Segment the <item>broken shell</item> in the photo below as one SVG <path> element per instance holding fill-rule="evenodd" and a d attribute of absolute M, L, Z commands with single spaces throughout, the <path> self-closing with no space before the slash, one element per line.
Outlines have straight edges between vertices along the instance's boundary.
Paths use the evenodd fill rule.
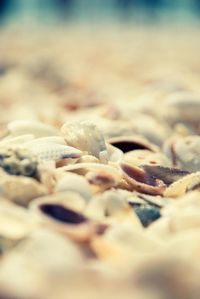
<path fill-rule="evenodd" d="M 176 168 L 170 168 L 157 165 L 158 166 L 147 165 L 143 165 L 142 168 L 149 174 L 153 176 L 158 179 L 162 180 L 164 183 L 168 185 L 180 179 L 189 174 L 190 174 L 190 172 Z"/>
<path fill-rule="evenodd" d="M 137 205 L 139 206 L 134 206 L 134 210 L 137 215 L 139 218 L 144 227 L 146 227 L 150 225 L 151 223 L 155 221 L 161 217 L 160 211 L 161 210 L 157 208 L 149 205 Z"/>
<path fill-rule="evenodd" d="M 133 150 L 135 151 L 131 151 L 124 154 L 123 161 L 134 166 L 149 165 L 158 165 L 168 167 L 172 166 L 172 164 L 168 157 L 163 154 L 164 153 L 158 152 L 154 153 L 154 152 L 147 150 Z"/>
<path fill-rule="evenodd" d="M 167 197 L 173 197 L 177 198 L 183 195 L 195 184 L 199 184 L 200 182 L 200 172 L 196 172 L 185 176 L 177 181 L 176 181 L 169 186 L 169 188 L 168 186 L 164 192 L 164 196 Z"/>
<path fill-rule="evenodd" d="M 153 152 L 157 152 L 159 149 L 157 146 L 149 142 L 143 137 L 139 135 L 135 135 L 133 136 L 125 136 L 113 137 L 108 139 L 107 142 L 121 150 L 122 152 L 126 153 L 131 151 L 140 149 L 145 150 L 149 150 Z"/>
<path fill-rule="evenodd" d="M 63 159 L 74 158 L 79 158 L 81 155 L 81 151 L 70 146 L 48 142 L 38 142 L 38 143 L 26 145 L 26 149 L 27 148 L 36 156 L 40 159 L 43 160 L 51 160 L 58 161 Z"/>
<path fill-rule="evenodd" d="M 57 180 L 54 191 L 57 192 L 71 191 L 74 192 L 79 193 L 85 200 L 89 200 L 91 198 L 92 194 L 91 188 L 85 177 L 79 175 L 74 173 L 66 172 L 61 172 L 63 173 L 58 173 L 57 176 L 56 180 Z"/>
<path fill-rule="evenodd" d="M 10 122 L 7 127 L 8 128 L 8 132 L 13 136 L 17 136 L 25 134 L 33 134 L 36 138 L 38 137 L 42 137 L 60 135 L 58 131 L 53 127 L 43 123 L 37 121 L 21 120 L 15 120 L 17 121 Z"/>
<path fill-rule="evenodd" d="M 91 122 L 83 121 L 79 124 L 71 123 L 67 123 L 62 126 L 61 131 L 64 137 L 67 144 L 76 148 L 80 149 L 81 151 L 85 151 L 90 155 L 92 155 L 102 161 L 107 161 L 108 158 L 106 145 L 105 142 L 103 135 L 96 126 Z"/>
<path fill-rule="evenodd" d="M 125 179 L 132 185 L 133 190 L 135 190 L 139 192 L 144 193 L 155 195 L 162 195 L 164 191 L 166 188 L 166 186 L 163 181 L 159 180 L 145 172 L 145 170 L 141 168 L 132 166 L 124 163 L 121 163 L 122 171 L 123 169 Z"/>
<path fill-rule="evenodd" d="M 13 202 L 20 205 L 25 206 L 33 199 L 44 195 L 48 193 L 45 187 L 34 179 L 33 178 L 25 177 L 13 176 L 5 175 L 1 177 L 0 184 L 0 193 L 3 197 L 7 198 Z"/>

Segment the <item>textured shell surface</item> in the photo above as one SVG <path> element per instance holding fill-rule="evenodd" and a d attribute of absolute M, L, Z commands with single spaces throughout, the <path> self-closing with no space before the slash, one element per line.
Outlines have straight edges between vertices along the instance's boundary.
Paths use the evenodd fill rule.
<path fill-rule="evenodd" d="M 35 155 L 40 159 L 43 160 L 52 160 L 56 161 L 64 159 L 73 158 L 79 158 L 81 155 L 81 151 L 77 149 L 70 146 L 55 143 L 51 142 L 37 142 L 39 143 L 30 144 L 26 145 L 26 149 L 27 148 Z"/>
<path fill-rule="evenodd" d="M 105 142 L 103 135 L 97 127 L 98 126 L 95 125 L 91 122 L 87 121 L 84 121 L 79 124 L 73 123 L 67 123 L 62 126 L 61 131 L 66 141 L 66 143 L 79 149 L 82 151 L 85 151 L 89 153 L 87 154 L 93 155 L 103 161 L 106 161 L 108 157 L 107 156 L 107 150 Z"/>

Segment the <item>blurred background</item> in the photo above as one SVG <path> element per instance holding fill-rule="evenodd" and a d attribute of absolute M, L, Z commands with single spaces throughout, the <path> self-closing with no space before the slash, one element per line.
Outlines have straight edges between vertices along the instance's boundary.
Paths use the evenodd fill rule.
<path fill-rule="evenodd" d="M 0 0 L 0 19 L 1 25 L 10 23 L 17 20 L 24 21 L 30 21 L 42 23 L 55 22 L 68 22 L 75 21 L 102 22 L 115 20 L 125 22 L 169 22 L 167 23 L 183 21 L 196 22 L 200 19 L 200 0 Z"/>

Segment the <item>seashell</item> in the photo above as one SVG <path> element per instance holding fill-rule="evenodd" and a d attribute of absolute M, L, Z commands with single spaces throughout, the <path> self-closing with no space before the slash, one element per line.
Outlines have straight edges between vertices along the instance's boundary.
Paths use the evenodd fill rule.
<path fill-rule="evenodd" d="M 10 248 L 14 246 L 20 241 L 29 235 L 34 229 L 37 225 L 37 223 L 34 217 L 32 218 L 28 212 L 24 209 L 14 205 L 6 201 L 1 201 L 0 206 L 0 253 L 2 253 Z"/>
<path fill-rule="evenodd" d="M 81 213 L 73 209 L 66 206 L 67 204 L 48 201 L 41 199 L 31 205 L 31 210 L 38 218 L 42 225 L 46 225 L 51 228 L 60 233 L 78 242 L 84 242 L 90 240 L 97 230 L 96 224 L 94 224 L 86 217 Z"/>
<path fill-rule="evenodd" d="M 169 185 L 174 182 L 180 179 L 189 174 L 190 174 L 190 172 L 176 168 L 170 168 L 157 165 L 143 165 L 142 167 L 147 173 L 156 178 L 161 180 L 167 185 Z"/>
<path fill-rule="evenodd" d="M 173 142 L 172 140 L 170 148 L 171 152 L 171 156 L 173 160 L 175 165 L 177 165 L 183 169 L 187 170 L 191 172 L 195 172 L 200 170 L 200 159 L 198 158 L 200 154 L 200 137 L 198 136 L 189 136 L 184 138 L 180 138 Z"/>
<path fill-rule="evenodd" d="M 97 256 L 102 260 L 109 261 L 109 260 L 115 263 L 126 263 L 126 267 L 130 265 L 130 261 L 135 257 L 146 254 L 153 253 L 161 247 L 161 243 L 151 237 L 147 235 L 142 231 L 138 231 L 134 229 L 134 227 L 126 223 L 122 223 L 121 226 L 117 225 L 110 228 L 105 232 L 103 236 L 99 237 L 98 236 L 92 240 L 91 245 Z"/>
<path fill-rule="evenodd" d="M 164 196 L 167 197 L 171 197 L 175 198 L 179 197 L 183 195 L 192 187 L 196 184 L 198 185 L 200 182 L 200 172 L 196 172 L 196 173 L 189 174 L 178 180 L 173 183 L 168 187 L 166 189 L 164 192 Z"/>
<path fill-rule="evenodd" d="M 86 215 L 92 219 L 102 221 L 110 224 L 118 222 L 130 222 L 136 228 L 137 228 L 141 229 L 141 225 L 138 219 L 134 213 L 133 213 L 132 209 L 125 199 L 127 195 L 126 192 L 120 192 L 123 190 L 117 190 L 113 189 L 105 192 L 103 194 L 95 195 L 89 203 L 85 211 L 85 215 Z"/>
<path fill-rule="evenodd" d="M 172 164 L 168 157 L 163 154 L 164 153 L 158 152 L 154 153 L 154 152 L 147 150 L 133 150 L 135 151 L 131 151 L 124 154 L 123 161 L 134 166 L 149 165 L 158 165 L 167 167 L 171 167 L 172 165 Z"/>
<path fill-rule="evenodd" d="M 159 150 L 157 146 L 149 142 L 143 137 L 139 135 L 135 135 L 133 136 L 122 136 L 110 138 L 107 141 L 107 142 L 121 150 L 122 152 L 126 153 L 131 151 L 140 149 L 145 150 L 149 150 L 153 152 L 157 152 Z"/>
<path fill-rule="evenodd" d="M 38 142 L 38 143 L 26 145 L 26 148 L 30 150 L 32 153 L 40 159 L 43 160 L 51 160 L 58 161 L 63 159 L 74 158 L 79 158 L 81 155 L 81 151 L 70 146 L 48 142 Z"/>
<path fill-rule="evenodd" d="M 58 136 L 60 135 L 58 131 L 53 127 L 42 123 L 37 121 L 23 120 L 17 120 L 9 123 L 7 127 L 9 134 L 11 134 L 13 137 L 25 134 L 32 134 L 37 138 L 42 137 L 53 136 L 57 135 Z"/>
<path fill-rule="evenodd" d="M 77 174 L 68 172 L 64 173 L 63 172 L 57 174 L 57 180 L 54 191 L 57 192 L 61 192 L 70 191 L 75 192 L 81 195 L 85 200 L 89 200 L 91 198 L 92 194 L 91 188 L 89 184 L 86 179 L 82 176 Z"/>
<path fill-rule="evenodd" d="M 67 144 L 76 148 L 80 149 L 81 151 L 85 151 L 90 155 L 92 155 L 102 161 L 107 161 L 108 157 L 107 152 L 107 150 L 104 138 L 102 134 L 96 126 L 91 122 L 85 121 L 83 121 L 79 123 L 81 124 L 71 123 L 66 123 L 62 126 L 61 131 L 64 137 Z"/>
<path fill-rule="evenodd" d="M 25 143 L 33 141 L 35 137 L 34 136 L 33 134 L 23 134 L 25 135 L 21 135 L 16 137 L 11 137 L 13 138 L 9 137 L 5 138 L 0 141 L 0 147 L 11 146 L 19 146 Z"/>
<path fill-rule="evenodd" d="M 84 155 L 84 154 L 77 160 L 77 164 L 82 163 L 99 163 L 99 159 L 98 159 L 95 157 L 91 155 Z"/>
<path fill-rule="evenodd" d="M 49 298 L 53 299 L 58 298 L 64 298 L 66 294 L 66 289 L 70 290 L 70 282 L 76 279 L 80 280 L 81 274 L 84 269 L 85 258 L 76 244 L 51 230 L 43 228 L 39 228 L 29 235 L 30 236 L 15 247 L 15 249 L 8 253 L 2 261 L 0 270 L 1 292 L 2 298 L 6 299 L 11 298 L 21 299 L 30 298 Z M 68 277 L 68 281 L 66 287 L 66 277 Z M 8 293 L 7 297 L 3 296 Z"/>
<path fill-rule="evenodd" d="M 131 122 L 134 132 L 135 132 L 140 135 L 147 139 L 149 142 L 154 144 L 160 147 L 166 139 L 170 134 L 170 129 L 166 123 L 160 121 L 154 117 L 146 114 L 138 113 L 136 113 L 138 114 L 133 116 L 135 117 L 131 117 Z"/>
<path fill-rule="evenodd" d="M 98 187 L 100 191 L 102 191 L 115 187 L 119 184 L 121 180 L 121 175 L 120 177 L 113 172 L 113 174 L 110 173 L 105 171 L 99 170 L 91 171 L 89 171 L 85 176 L 89 183 L 94 186 Z"/>
<path fill-rule="evenodd" d="M 36 158 L 32 155 L 30 151 L 20 148 L 14 148 L 16 149 L 10 148 L 0 148 L 0 166 L 8 173 L 12 175 L 21 175 L 31 177 L 37 177 L 38 171 L 38 162 Z"/>
<path fill-rule="evenodd" d="M 86 205 L 86 203 L 85 199 L 78 194 L 78 193 L 70 191 L 65 191 L 67 192 L 59 192 L 43 196 L 38 198 L 31 202 L 30 203 L 30 207 L 32 210 L 32 207 L 37 205 L 41 203 L 47 203 L 60 204 L 67 208 L 69 208 L 73 210 L 81 213 L 85 209 Z"/>
<path fill-rule="evenodd" d="M 0 184 L 0 193 L 3 197 L 7 198 L 13 202 L 20 205 L 25 206 L 33 199 L 44 195 L 48 193 L 45 187 L 34 179 L 33 178 L 25 177 L 13 176 L 5 175 L 1 177 Z"/>
<path fill-rule="evenodd" d="M 192 94 L 192 93 L 181 92 L 173 95 L 168 98 L 164 103 L 163 109 L 165 118 L 173 124 L 179 122 L 184 122 L 189 123 L 195 126 L 197 125 L 199 121 L 200 101 L 199 95 Z"/>
<path fill-rule="evenodd" d="M 133 189 L 139 192 L 155 195 L 162 195 L 164 191 L 166 188 L 166 186 L 163 181 L 157 179 L 147 173 L 144 169 L 137 167 L 132 166 L 128 164 L 122 163 L 121 162 L 121 167 L 123 171 L 125 179 L 129 182 Z"/>
<path fill-rule="evenodd" d="M 61 171 L 71 171 L 84 175 L 89 171 L 104 171 L 108 173 L 117 177 L 117 176 L 122 178 L 122 172 L 120 168 L 114 163 L 107 164 L 89 163 L 78 163 L 74 164 L 61 167 Z M 58 171 L 60 171 L 59 169 Z"/>

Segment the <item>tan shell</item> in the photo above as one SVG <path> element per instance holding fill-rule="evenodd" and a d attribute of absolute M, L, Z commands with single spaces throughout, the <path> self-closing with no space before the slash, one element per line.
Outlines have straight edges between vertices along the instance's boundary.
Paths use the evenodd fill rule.
<path fill-rule="evenodd" d="M 16 176 L 5 175 L 1 177 L 0 184 L 0 193 L 3 197 L 7 198 L 13 202 L 20 205 L 25 206 L 33 199 L 44 195 L 47 194 L 47 190 L 44 186 L 34 179 L 28 177 Z"/>
<path fill-rule="evenodd" d="M 134 166 L 149 165 L 156 165 L 168 167 L 172 166 L 172 164 L 168 157 L 164 155 L 164 154 L 160 152 L 154 153 L 152 151 L 144 150 L 135 150 L 124 154 L 123 161 Z"/>

